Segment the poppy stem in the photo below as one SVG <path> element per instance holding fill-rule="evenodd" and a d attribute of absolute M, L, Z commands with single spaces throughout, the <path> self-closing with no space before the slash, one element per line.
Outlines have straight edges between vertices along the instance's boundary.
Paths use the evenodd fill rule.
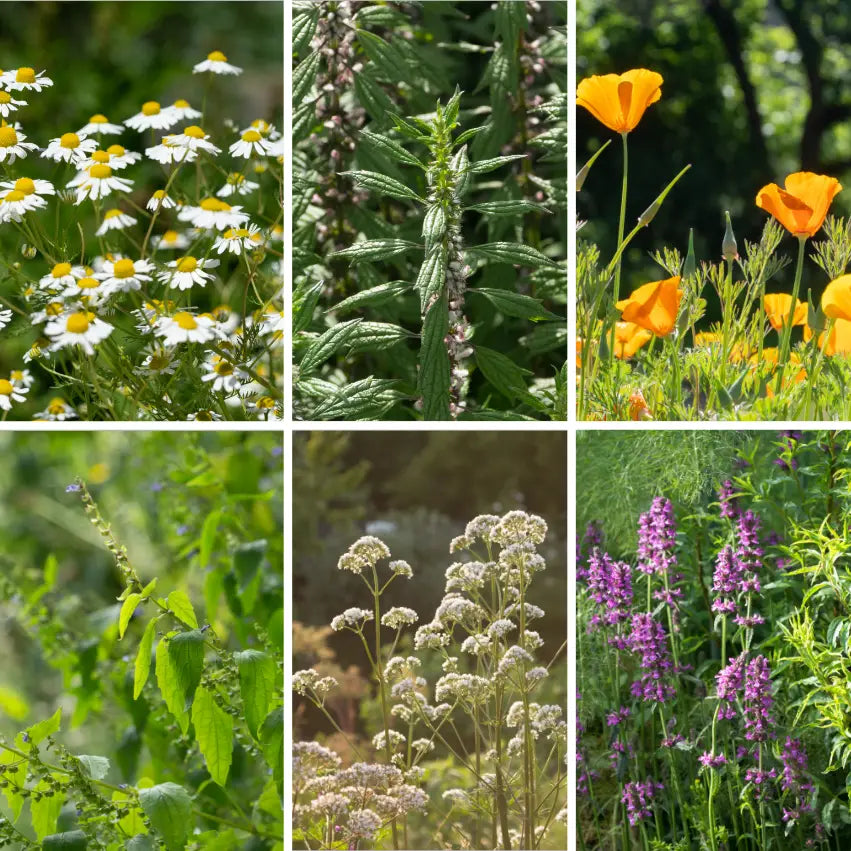
<path fill-rule="evenodd" d="M 779 396 L 781 389 L 786 365 L 789 354 L 791 335 L 795 311 L 798 302 L 807 237 L 806 235 L 798 235 L 799 248 L 796 272 L 789 312 L 784 325 L 780 356 L 778 367 L 778 375 L 775 393 Z"/>
<path fill-rule="evenodd" d="M 624 131 L 621 135 L 623 146 L 623 168 L 621 201 L 617 240 L 618 252 L 618 257 L 614 272 L 613 299 L 615 305 L 619 301 L 620 291 L 621 260 L 620 251 L 624 235 L 628 180 L 628 133 Z M 609 352 L 610 369 L 614 361 L 616 326 L 616 322 L 612 322 Z"/>

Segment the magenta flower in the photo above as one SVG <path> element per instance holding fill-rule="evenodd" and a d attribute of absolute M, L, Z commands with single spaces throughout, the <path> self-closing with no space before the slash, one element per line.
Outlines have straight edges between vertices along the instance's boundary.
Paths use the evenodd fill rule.
<path fill-rule="evenodd" d="M 772 728 L 775 722 L 771 714 L 773 700 L 771 689 L 770 669 L 766 658 L 761 655 L 751 660 L 746 669 L 744 689 L 744 706 L 745 738 L 749 741 L 762 742 L 773 736 Z"/>
<path fill-rule="evenodd" d="M 678 563 L 674 551 L 676 544 L 676 528 L 672 502 L 662 497 L 655 497 L 649 511 L 640 515 L 639 521 L 638 568 L 646 574 L 665 574 Z"/>
<path fill-rule="evenodd" d="M 631 651 L 641 656 L 640 665 L 642 670 L 640 679 L 632 683 L 631 691 L 634 696 L 642 700 L 663 703 L 675 696 L 676 692 L 674 687 L 665 680 L 673 668 L 668 651 L 665 628 L 649 614 L 636 614 L 632 617 L 630 634 L 627 640 L 627 645 Z"/>

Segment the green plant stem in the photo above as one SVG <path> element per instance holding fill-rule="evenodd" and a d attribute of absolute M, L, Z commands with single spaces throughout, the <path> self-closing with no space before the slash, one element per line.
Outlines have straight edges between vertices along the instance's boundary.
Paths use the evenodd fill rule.
<path fill-rule="evenodd" d="M 628 187 L 628 133 L 624 131 L 621 135 L 622 140 L 623 164 L 621 201 L 618 227 L 617 244 L 619 251 L 623 243 Z M 621 257 L 619 252 L 614 272 L 613 293 L 613 302 L 616 306 L 620 296 Z M 609 366 L 611 370 L 614 358 L 616 330 L 616 322 L 614 322 L 611 329 L 609 359 Z"/>
<path fill-rule="evenodd" d="M 789 313 L 784 324 L 778 366 L 778 373 L 775 392 L 779 397 L 782 387 L 783 379 L 790 348 L 792 325 L 799 296 L 807 236 L 798 236 L 799 247 L 796 270 Z"/>

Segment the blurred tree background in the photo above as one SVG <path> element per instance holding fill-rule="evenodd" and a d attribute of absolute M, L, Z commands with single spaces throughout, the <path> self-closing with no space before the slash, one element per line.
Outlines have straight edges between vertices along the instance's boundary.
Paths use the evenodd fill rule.
<path fill-rule="evenodd" d="M 255 617 L 280 649 L 283 636 L 283 477 L 280 435 L 272 433 L 224 432 L 7 432 L 0 433 L 0 452 L 5 459 L 0 484 L 0 533 L 3 539 L 0 578 L 0 735 L 9 736 L 62 707 L 76 729 L 63 731 L 63 743 L 81 752 L 109 754 L 126 781 L 139 754 L 119 724 L 127 721 L 126 711 L 110 702 L 109 688 L 129 670 L 132 697 L 132 655 L 129 666 L 114 663 L 127 646 L 117 643 L 118 596 L 125 587 L 114 560 L 83 508 L 79 493 L 65 491 L 77 476 L 84 480 L 143 582 L 158 577 L 158 591 L 165 595 L 178 588 L 188 592 L 201 618 L 209 616 L 209 577 L 228 567 L 234 546 L 265 538 L 267 546 Z M 212 619 L 214 627 L 226 645 L 230 636 L 251 643 L 241 626 L 222 607 Z M 204 564 L 199 563 L 205 519 L 219 510 L 217 544 Z M 37 590 L 55 569 L 55 589 L 39 595 Z M 97 713 L 97 723 L 82 723 L 88 712 Z"/>
<path fill-rule="evenodd" d="M 343 698 L 334 701 L 334 710 L 344 729 L 356 735 L 362 730 L 357 715 L 372 717 L 376 707 L 361 698 L 367 693 L 362 678 L 363 648 L 346 633 L 332 633 L 329 624 L 333 616 L 352 606 L 370 607 L 362 581 L 357 576 L 337 570 L 337 559 L 356 538 L 369 533 L 383 539 L 395 558 L 407 560 L 415 573 L 411 580 L 395 581 L 381 607 L 408 606 L 418 612 L 421 624 L 429 621 L 443 596 L 446 568 L 457 559 L 449 554 L 449 544 L 475 515 L 521 509 L 543 516 L 550 530 L 540 551 L 547 561 L 547 569 L 536 576 L 529 600 L 545 609 L 546 616 L 535 624 L 545 642 L 544 653 L 555 653 L 567 634 L 567 462 L 565 434 L 549 432 L 328 432 L 296 433 L 293 444 L 293 600 L 295 670 L 311 666 L 320 661 L 335 665 L 335 674 L 343 685 Z M 312 738 L 318 730 L 328 733 L 331 725 L 302 706 L 297 710 L 295 739 Z M 562 690 L 551 702 L 564 702 L 566 683 L 554 675 L 553 688 Z M 328 745 L 348 753 L 344 740 L 331 738 Z M 395 653 L 413 652 L 412 642 L 406 638 Z M 432 683 L 441 672 L 424 669 L 423 673 Z"/>
<path fill-rule="evenodd" d="M 642 67 L 660 72 L 664 79 L 661 100 L 650 107 L 638 127 L 629 135 L 630 179 L 627 228 L 686 163 L 693 166 L 671 193 L 651 226 L 638 235 L 624 256 L 626 293 L 644 282 L 666 277 L 648 255 L 665 244 L 686 253 L 690 226 L 694 228 L 697 260 L 720 260 L 725 210 L 730 210 L 740 253 L 746 240 L 757 241 L 768 215 L 754 204 L 759 188 L 774 181 L 782 186 L 787 173 L 804 170 L 827 174 L 851 188 L 851 97 L 847 83 L 851 62 L 851 6 L 844 0 L 616 0 L 577 0 L 577 79 Z M 600 245 L 605 259 L 614 253 L 620 200 L 622 167 L 620 140 L 580 107 L 576 117 L 578 168 L 608 139 L 614 140 L 592 169 L 578 200 L 580 218 L 589 220 L 581 235 Z M 825 283 L 818 269 L 807 263 L 803 285 L 819 293 Z M 831 210 L 840 216 L 851 214 L 851 192 L 847 188 L 835 201 Z M 783 243 L 789 254 L 794 254 L 793 240 Z"/>

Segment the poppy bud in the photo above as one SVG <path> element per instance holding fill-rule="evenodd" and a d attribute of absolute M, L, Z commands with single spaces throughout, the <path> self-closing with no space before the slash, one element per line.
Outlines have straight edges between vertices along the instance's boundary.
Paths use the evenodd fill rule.
<path fill-rule="evenodd" d="M 722 243 L 722 256 L 724 260 L 731 261 L 738 258 L 737 245 L 735 237 L 733 233 L 729 211 L 725 211 L 726 223 L 726 228 Z"/>
<path fill-rule="evenodd" d="M 693 228 L 690 228 L 689 235 L 688 249 L 686 258 L 683 266 L 682 275 L 684 279 L 691 277 L 696 272 L 696 262 L 694 249 Z"/>

